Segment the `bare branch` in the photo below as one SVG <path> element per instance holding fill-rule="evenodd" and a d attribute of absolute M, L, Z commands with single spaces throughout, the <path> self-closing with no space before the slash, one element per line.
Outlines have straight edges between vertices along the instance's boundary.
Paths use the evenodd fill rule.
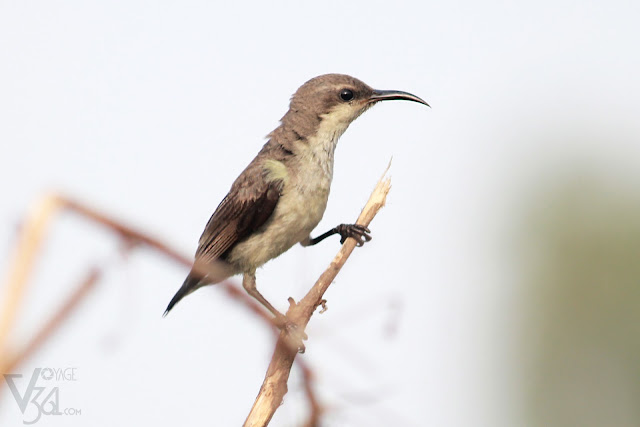
<path fill-rule="evenodd" d="M 99 270 L 94 268 L 83 282 L 49 321 L 44 323 L 40 330 L 29 340 L 24 349 L 12 354 L 9 344 L 9 335 L 16 320 L 28 279 L 38 254 L 39 249 L 56 214 L 65 210 L 69 210 L 116 233 L 131 247 L 142 245 L 149 247 L 188 268 L 192 267 L 192 260 L 162 242 L 123 224 L 95 210 L 63 196 L 49 193 L 37 202 L 27 216 L 12 258 L 5 288 L 6 295 L 3 299 L 0 322 L 0 372 L 10 372 L 20 363 L 36 351 L 63 322 L 87 294 L 98 278 Z M 225 290 L 228 296 L 243 304 L 269 325 L 274 325 L 273 320 L 251 297 L 227 280 L 220 284 Z M 195 265 L 193 268 L 204 275 L 216 266 Z"/>
<path fill-rule="evenodd" d="M 258 395 L 244 425 L 253 427 L 266 426 L 281 403 L 287 391 L 287 383 L 292 365 L 297 353 L 297 348 L 286 330 L 280 333 L 275 349 L 264 380 Z M 304 331 L 315 309 L 322 304 L 324 294 L 356 246 L 356 239 L 348 238 L 329 266 L 316 282 L 312 288 L 298 304 L 292 304 L 287 312 L 287 317 L 298 326 L 300 331 Z M 384 206 L 390 187 L 390 178 L 385 178 L 388 168 L 378 182 L 356 223 L 364 226 L 368 226 L 379 210 Z"/>
<path fill-rule="evenodd" d="M 306 363 L 301 363 L 301 359 L 299 359 L 297 364 L 302 373 L 304 389 L 310 408 L 310 413 L 308 421 L 304 425 L 304 427 L 315 427 L 319 426 L 321 417 L 323 410 L 317 399 L 313 390 L 313 379 L 314 379 L 312 370 L 308 367 Z"/>
<path fill-rule="evenodd" d="M 61 306 L 58 310 L 29 341 L 22 350 L 12 357 L 7 357 L 6 360 L 0 368 L 0 372 L 12 372 L 16 366 L 29 357 L 40 347 L 42 346 L 55 330 L 59 328 L 88 293 L 92 289 L 99 278 L 101 273 L 98 269 L 92 269 L 82 281 L 76 289 Z"/>
<path fill-rule="evenodd" d="M 9 264 L 9 272 L 5 287 L 5 296 L 2 300 L 4 303 L 0 312 L 0 354 L 6 354 L 10 332 L 17 316 L 18 310 L 21 305 L 26 283 L 33 266 L 36 256 L 51 219 L 61 206 L 59 199 L 53 195 L 48 195 L 38 202 L 30 211 L 12 257 Z"/>

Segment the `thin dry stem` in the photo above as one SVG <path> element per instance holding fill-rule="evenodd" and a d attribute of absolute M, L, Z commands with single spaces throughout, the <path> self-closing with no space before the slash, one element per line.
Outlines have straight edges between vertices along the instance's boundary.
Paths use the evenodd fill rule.
<path fill-rule="evenodd" d="M 14 252 L 6 284 L 0 321 L 0 372 L 10 372 L 18 365 L 37 350 L 64 321 L 89 292 L 97 278 L 98 270 L 94 269 L 84 282 L 69 298 L 60 309 L 32 338 L 28 339 L 24 349 L 12 353 L 9 343 L 10 333 L 17 317 L 30 273 L 37 258 L 38 251 L 56 214 L 65 210 L 69 210 L 116 233 L 131 246 L 144 245 L 187 267 L 192 267 L 192 260 L 167 245 L 78 202 L 56 194 L 48 194 L 38 201 L 29 213 Z M 273 319 L 248 295 L 240 290 L 228 280 L 221 284 L 229 297 L 243 304 L 269 325 L 274 325 Z M 195 265 L 193 269 L 205 275 L 208 268 L 216 267 Z"/>
<path fill-rule="evenodd" d="M 0 368 L 0 372 L 11 372 L 21 363 L 29 357 L 49 339 L 56 329 L 58 329 L 94 286 L 100 276 L 100 271 L 97 269 L 92 269 L 82 281 L 77 288 L 60 307 L 57 312 L 53 315 L 29 341 L 24 348 L 12 357 L 8 357 Z"/>
<path fill-rule="evenodd" d="M 281 331 L 275 349 L 264 380 L 258 395 L 244 425 L 253 427 L 266 426 L 281 403 L 287 391 L 287 383 L 292 365 L 297 353 L 297 347 L 285 331 Z M 292 304 L 287 313 L 287 317 L 297 325 L 300 331 L 304 331 L 315 309 L 322 304 L 324 294 L 351 254 L 356 245 L 355 239 L 348 238 L 329 266 L 316 282 L 312 288 L 298 304 Z M 384 206 L 390 187 L 390 178 L 385 178 L 388 168 L 378 182 L 356 223 L 364 226 L 368 226 L 379 210 Z"/>
<path fill-rule="evenodd" d="M 31 208 L 17 244 L 13 254 L 10 258 L 9 271 L 4 288 L 5 293 L 0 311 L 0 354 L 7 354 L 9 336 L 21 305 L 27 280 L 32 270 L 39 248 L 53 216 L 60 207 L 60 201 L 55 195 L 47 195 Z"/>
<path fill-rule="evenodd" d="M 299 359 L 297 365 L 300 369 L 302 374 L 304 389 L 310 408 L 310 414 L 308 419 L 304 426 L 305 427 L 316 427 L 320 425 L 320 420 L 322 415 L 323 409 L 317 399 L 313 390 L 313 384 L 314 376 L 312 370 L 308 367 L 306 363 L 300 363 L 302 359 Z"/>

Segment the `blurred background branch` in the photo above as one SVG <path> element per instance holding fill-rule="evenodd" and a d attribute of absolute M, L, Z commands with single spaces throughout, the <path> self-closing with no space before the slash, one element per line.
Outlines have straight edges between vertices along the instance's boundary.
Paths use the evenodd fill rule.
<path fill-rule="evenodd" d="M 188 268 L 192 268 L 192 262 L 186 257 L 162 242 L 84 205 L 63 196 L 49 194 L 38 201 L 27 217 L 12 259 L 4 288 L 6 295 L 3 299 L 2 320 L 2 345 L 0 353 L 0 373 L 10 373 L 34 353 L 61 328 L 65 321 L 94 287 L 102 274 L 98 267 L 93 267 L 71 294 L 61 305 L 51 317 L 42 324 L 33 337 L 27 339 L 22 349 L 15 351 L 10 344 L 12 326 L 17 322 L 19 307 L 31 272 L 38 257 L 38 249 L 46 238 L 48 229 L 54 218 L 59 212 L 67 210 L 75 213 L 114 232 L 127 243 L 127 251 L 139 245 L 149 247 Z M 238 303 L 249 308 L 255 315 L 270 326 L 274 326 L 272 317 L 243 291 L 227 280 L 217 285 L 224 288 L 228 296 Z M 320 408 L 310 383 L 312 378 L 311 367 L 300 361 L 303 376 L 305 393 L 309 401 L 311 412 L 310 425 L 317 425 L 320 414 Z"/>

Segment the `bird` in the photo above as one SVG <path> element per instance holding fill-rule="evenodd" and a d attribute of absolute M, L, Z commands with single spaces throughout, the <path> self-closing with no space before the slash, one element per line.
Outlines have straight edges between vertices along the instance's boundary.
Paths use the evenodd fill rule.
<path fill-rule="evenodd" d="M 354 120 L 378 102 L 389 100 L 407 100 L 430 106 L 424 100 L 410 93 L 396 90 L 376 90 L 356 78 L 343 74 L 326 74 L 312 78 L 298 88 L 290 100 L 289 109 L 280 121 L 280 125 L 267 136 L 267 141 L 257 155 L 237 178 L 208 221 L 199 240 L 193 267 L 163 313 L 165 317 L 181 299 L 203 286 L 218 283 L 234 275 L 243 274 L 242 285 L 247 292 L 281 321 L 285 316 L 263 297 L 256 287 L 256 270 L 268 261 L 279 256 L 298 243 L 304 246 L 314 245 L 334 234 L 340 234 L 342 244 L 348 238 L 355 238 L 358 247 L 371 240 L 370 229 L 356 224 L 341 224 L 315 238 L 310 235 L 322 218 L 326 208 L 333 176 L 334 154 L 338 140 Z"/>

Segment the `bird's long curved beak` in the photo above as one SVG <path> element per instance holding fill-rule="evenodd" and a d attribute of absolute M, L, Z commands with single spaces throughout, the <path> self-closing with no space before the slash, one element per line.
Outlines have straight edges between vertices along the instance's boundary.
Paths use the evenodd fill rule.
<path fill-rule="evenodd" d="M 379 101 L 390 100 L 404 100 L 417 102 L 425 105 L 429 107 L 429 104 L 419 97 L 410 93 L 402 91 L 392 90 L 374 90 L 372 94 L 369 99 L 369 102 L 374 103 Z"/>

